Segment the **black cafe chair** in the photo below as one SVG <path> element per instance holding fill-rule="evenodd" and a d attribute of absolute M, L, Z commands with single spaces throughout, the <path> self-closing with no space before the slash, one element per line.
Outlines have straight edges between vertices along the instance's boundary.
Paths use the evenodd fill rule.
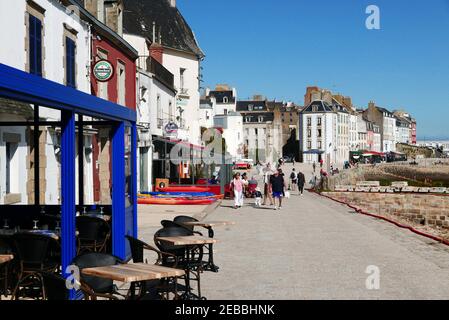
<path fill-rule="evenodd" d="M 7 296 L 9 292 L 9 268 L 10 262 L 7 262 L 0 264 L 0 301 L 2 295 Z M 10 244 L 5 238 L 1 237 L 0 237 L 0 254 L 10 254 L 12 253 L 12 249 Z"/>
<path fill-rule="evenodd" d="M 213 259 L 213 244 L 208 244 L 210 245 L 206 246 L 207 250 L 205 250 L 204 254 L 209 256 L 209 258 L 207 262 L 205 262 L 204 269 L 204 271 L 207 271 L 218 272 L 219 268 L 219 267 L 214 264 Z M 173 221 L 194 232 L 194 226 L 186 224 L 183 223 L 188 222 L 198 222 L 198 220 L 192 217 L 188 216 L 176 216 Z M 214 233 L 213 229 L 209 226 L 208 231 L 209 237 L 212 238 L 214 237 Z M 197 232 L 200 234 L 202 233 Z"/>
<path fill-rule="evenodd" d="M 178 221 L 162 220 L 161 222 L 161 226 L 165 228 L 171 228 L 169 227 L 179 228 L 183 228 L 188 230 L 195 234 L 202 236 L 202 233 L 197 231 L 194 231 L 193 228 L 189 227 L 177 222 Z"/>
<path fill-rule="evenodd" d="M 41 275 L 42 277 L 45 290 L 46 298 L 48 300 L 62 301 L 63 300 L 69 300 L 69 291 L 66 285 L 66 279 L 64 278 L 58 273 L 43 272 Z"/>
<path fill-rule="evenodd" d="M 186 228 L 173 226 L 174 227 L 165 227 L 157 231 L 154 236 L 154 241 L 159 250 L 163 252 L 170 253 L 171 255 L 176 257 L 176 264 L 177 268 L 183 268 L 186 272 L 185 278 L 186 284 L 186 294 L 188 294 L 187 299 L 191 298 L 190 289 L 190 281 L 192 280 L 197 282 L 198 297 L 201 298 L 201 279 L 200 275 L 203 271 L 203 249 L 204 245 L 196 245 L 192 246 L 180 245 L 173 245 L 157 239 L 163 237 L 191 236 L 195 234 L 190 230 Z M 162 262 L 162 266 L 173 267 L 174 265 L 174 260 L 169 257 L 163 257 Z"/>
<path fill-rule="evenodd" d="M 80 289 L 83 293 L 86 300 L 97 300 L 97 298 L 105 298 L 111 300 L 118 300 L 118 296 L 124 297 L 118 290 L 111 279 L 107 279 L 91 276 L 83 275 L 81 271 L 85 268 L 89 268 L 107 266 L 115 265 L 123 263 L 119 258 L 109 254 L 92 252 L 75 257 L 71 265 L 77 266 L 80 271 Z"/>
<path fill-rule="evenodd" d="M 177 297 L 179 291 L 185 291 L 185 287 L 181 285 L 178 285 L 176 279 L 163 279 L 159 280 L 151 280 L 143 282 L 144 288 L 138 283 L 133 283 L 131 286 L 131 290 L 135 290 L 137 287 L 141 289 L 139 296 L 149 297 L 155 299 L 159 298 L 158 294 L 165 294 L 167 298 L 169 293 L 174 293 L 175 297 Z M 172 261 L 170 263 L 174 269 L 177 265 L 176 256 L 169 253 L 163 252 L 144 242 L 131 236 L 127 235 L 126 237 L 130 245 L 132 259 L 134 263 L 144 263 L 148 264 L 148 260 L 144 258 L 145 255 L 145 251 L 150 251 L 156 253 L 157 257 L 154 262 L 155 265 L 162 265 L 163 259 Z"/>
<path fill-rule="evenodd" d="M 108 241 L 111 235 L 110 225 L 103 219 L 95 217 L 85 216 L 77 216 L 76 219 L 76 226 L 78 233 L 78 255 L 82 254 L 86 252 L 105 252 Z"/>
<path fill-rule="evenodd" d="M 17 299 L 21 296 L 29 298 L 46 298 L 45 289 L 43 283 L 42 272 L 55 272 L 59 266 L 59 262 L 51 254 L 51 248 L 59 245 L 56 240 L 49 236 L 45 235 L 29 233 L 18 233 L 13 235 L 14 250 L 19 266 L 19 270 L 17 283 L 12 294 L 12 299 Z"/>

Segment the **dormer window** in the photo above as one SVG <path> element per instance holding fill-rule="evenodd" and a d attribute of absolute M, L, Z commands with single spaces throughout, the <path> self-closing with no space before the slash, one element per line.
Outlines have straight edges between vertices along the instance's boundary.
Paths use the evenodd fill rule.
<path fill-rule="evenodd" d="M 251 111 L 252 111 L 254 106 L 251 104 L 248 105 L 248 110 Z"/>
<path fill-rule="evenodd" d="M 263 116 L 259 116 L 258 118 L 258 122 L 260 123 L 264 121 L 264 117 Z"/>
<path fill-rule="evenodd" d="M 223 99 L 223 103 L 228 103 L 229 101 L 228 97 L 224 97 Z"/>
<path fill-rule="evenodd" d="M 312 111 L 315 112 L 319 111 L 318 110 L 318 106 L 317 105 L 313 105 L 312 107 Z"/>

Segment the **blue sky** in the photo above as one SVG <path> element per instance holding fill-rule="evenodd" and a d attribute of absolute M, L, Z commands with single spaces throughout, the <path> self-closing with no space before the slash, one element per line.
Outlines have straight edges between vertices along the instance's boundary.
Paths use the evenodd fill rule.
<path fill-rule="evenodd" d="M 178 6 L 195 33 L 206 56 L 203 66 L 204 86 L 214 87 L 218 83 L 226 83 L 236 87 L 241 100 L 258 93 L 273 99 L 293 101 L 302 104 L 306 86 L 315 85 L 352 97 L 357 107 L 365 107 L 370 100 L 375 100 L 377 104 L 392 110 L 403 108 L 409 111 L 418 121 L 418 138 L 449 137 L 449 0 L 375 0 L 369 1 L 359 0 L 178 0 Z M 373 4 L 380 8 L 381 30 L 369 30 L 365 28 L 366 7 Z"/>

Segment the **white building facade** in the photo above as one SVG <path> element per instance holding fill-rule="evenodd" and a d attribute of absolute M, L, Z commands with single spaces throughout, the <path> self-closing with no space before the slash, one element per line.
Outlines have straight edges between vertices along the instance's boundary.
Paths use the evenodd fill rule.
<path fill-rule="evenodd" d="M 305 107 L 303 111 L 300 114 L 300 143 L 303 154 L 303 163 L 317 163 L 322 159 L 327 167 L 331 164 L 335 164 L 339 161 L 337 154 L 337 114 L 333 109 L 331 105 L 321 100 L 315 100 Z"/>
<path fill-rule="evenodd" d="M 91 58 L 91 35 L 89 25 L 80 20 L 76 11 L 72 11 L 59 2 L 46 0 L 0 0 L 0 39 L 9 45 L 0 48 L 0 62 L 15 68 L 41 76 L 49 80 L 75 88 L 89 94 L 91 89 L 89 74 Z M 30 204 L 34 202 L 32 187 L 34 179 L 30 167 L 31 157 L 28 140 L 33 133 L 30 128 L 20 127 L 0 127 L 0 204 Z M 60 131 L 53 126 L 41 127 L 39 143 L 41 162 L 46 162 L 46 168 L 41 168 L 40 185 L 40 203 L 45 204 L 60 204 L 60 168 L 59 149 Z M 0 104 L 0 121 L 8 120 L 21 121 L 32 119 L 33 107 L 25 104 L 15 104 L 10 101 L 2 100 Z M 92 203 L 93 173 L 92 153 L 90 152 L 92 143 L 90 134 L 85 132 L 84 141 L 85 148 L 83 153 L 85 167 L 84 176 L 84 201 Z M 52 121 L 60 121 L 60 111 L 41 108 L 40 115 L 41 120 Z M 11 108 L 15 108 L 16 112 L 11 112 Z"/>
<path fill-rule="evenodd" d="M 383 110 L 383 152 L 392 152 L 396 151 L 396 119 L 391 112 L 386 111 L 388 110 Z"/>
<path fill-rule="evenodd" d="M 133 35 L 148 39 L 152 46 L 158 44 L 154 55 L 142 43 L 136 47 L 143 55 L 153 55 L 173 76 L 174 88 L 176 92 L 175 101 L 173 108 L 173 116 L 179 129 L 178 139 L 197 145 L 201 144 L 201 135 L 199 123 L 200 119 L 200 100 L 201 62 L 205 56 L 200 47 L 192 30 L 177 7 L 175 0 L 155 0 L 151 1 L 132 1 L 124 2 L 123 27 L 127 36 Z"/>
<path fill-rule="evenodd" d="M 243 158 L 243 118 L 241 114 L 236 112 L 230 112 L 225 115 L 216 115 L 214 118 L 214 127 L 222 130 L 222 136 L 225 140 L 227 152 L 231 155 L 233 161 L 237 161 Z"/>

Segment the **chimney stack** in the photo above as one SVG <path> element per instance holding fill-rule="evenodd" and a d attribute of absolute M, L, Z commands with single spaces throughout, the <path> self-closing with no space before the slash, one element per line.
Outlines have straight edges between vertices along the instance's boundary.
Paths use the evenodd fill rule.
<path fill-rule="evenodd" d="M 162 44 L 157 42 L 156 37 L 156 24 L 157 23 L 153 22 L 153 36 L 152 43 L 149 48 L 150 56 L 161 64 L 163 64 L 163 48 Z M 159 42 L 161 42 L 161 38 L 160 31 L 159 29 Z"/>

